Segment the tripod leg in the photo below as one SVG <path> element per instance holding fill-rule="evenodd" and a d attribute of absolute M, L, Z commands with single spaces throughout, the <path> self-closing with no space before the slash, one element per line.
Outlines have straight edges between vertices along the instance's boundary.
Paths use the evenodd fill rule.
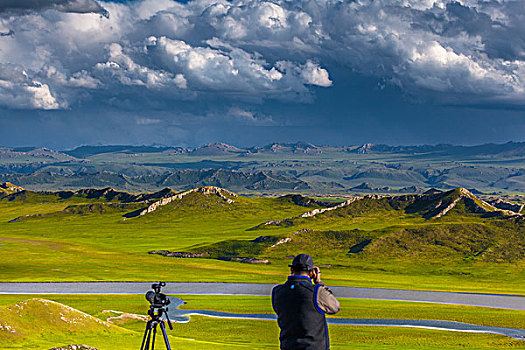
<path fill-rule="evenodd" d="M 151 325 L 150 321 L 148 321 L 146 327 L 144 334 L 143 340 L 142 341 L 141 350 L 148 350 L 149 344 L 149 340 L 151 333 Z"/>
<path fill-rule="evenodd" d="M 161 329 L 163 334 L 164 340 L 166 347 L 167 350 L 171 350 L 171 348 L 168 337 L 166 331 L 165 326 L 163 321 L 161 321 L 160 324 Z"/>
<path fill-rule="evenodd" d="M 157 324 L 156 322 L 153 326 L 153 334 L 151 346 L 151 350 L 154 350 L 155 345 L 155 341 L 157 329 L 156 326 L 157 328 Z"/>

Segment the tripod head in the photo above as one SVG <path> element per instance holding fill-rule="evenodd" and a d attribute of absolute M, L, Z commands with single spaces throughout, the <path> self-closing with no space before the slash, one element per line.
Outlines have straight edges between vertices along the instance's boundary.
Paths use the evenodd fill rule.
<path fill-rule="evenodd" d="M 163 322 L 162 317 L 163 316 L 164 316 L 167 322 L 170 329 L 170 330 L 174 330 L 173 329 L 168 313 L 168 308 L 166 307 L 156 307 L 155 305 L 151 305 L 149 311 L 148 309 L 148 314 L 151 318 L 152 321 L 157 323 L 162 322 Z"/>

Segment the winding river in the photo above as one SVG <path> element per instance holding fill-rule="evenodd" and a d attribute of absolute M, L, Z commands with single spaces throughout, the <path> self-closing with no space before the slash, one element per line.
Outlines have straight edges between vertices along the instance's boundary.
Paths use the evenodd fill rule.
<path fill-rule="evenodd" d="M 488 333 L 508 336 L 516 339 L 525 340 L 525 330 L 509 328 L 499 327 L 482 326 L 471 324 L 451 321 L 431 320 L 390 319 L 353 319 L 345 318 L 327 317 L 327 323 L 333 325 L 373 326 L 407 327 L 461 332 L 478 333 Z M 277 318 L 275 314 L 246 314 L 201 310 L 189 310 L 179 309 L 180 306 L 184 304 L 183 300 L 176 298 L 170 298 L 171 302 L 168 314 L 172 321 L 184 323 L 190 321 L 189 315 L 198 315 L 210 317 L 233 319 L 264 320 L 270 320 L 275 321 Z"/>
<path fill-rule="evenodd" d="M 437 303 L 511 309 L 518 310 L 525 310 L 525 296 L 519 295 L 422 291 L 400 290 L 373 288 L 331 287 L 338 298 L 355 298 Z M 150 289 L 152 282 L 71 282 L 53 283 L 0 283 L 0 294 L 142 294 Z M 354 319 L 329 317 L 327 323 L 337 325 L 357 325 L 380 326 L 409 327 L 464 332 L 501 334 L 517 339 L 525 339 L 525 330 L 509 328 L 482 326 L 458 322 L 434 320 L 367 319 Z M 217 295 L 252 295 L 267 296 L 271 294 L 272 284 L 222 283 L 169 283 L 161 290 L 167 294 L 182 295 L 186 294 Z M 185 310 L 178 308 L 184 303 L 181 299 L 173 298 L 170 306 L 169 317 L 176 322 L 188 322 L 191 315 L 200 315 L 210 317 L 237 319 L 272 320 L 277 318 L 272 314 L 242 314 L 200 310 Z"/>

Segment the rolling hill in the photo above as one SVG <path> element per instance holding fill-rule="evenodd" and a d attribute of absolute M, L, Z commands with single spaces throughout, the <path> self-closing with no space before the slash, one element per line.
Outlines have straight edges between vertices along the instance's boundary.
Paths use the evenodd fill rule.
<path fill-rule="evenodd" d="M 396 259 L 402 258 L 437 262 L 444 260 L 455 261 L 475 260 L 495 263 L 525 261 L 525 218 L 516 210 L 500 209 L 478 198 L 466 189 L 460 188 L 445 192 L 434 191 L 424 194 L 393 196 L 370 195 L 352 199 L 331 207 L 314 209 L 297 217 L 271 221 L 255 226 L 252 230 L 262 230 L 263 235 L 251 241 L 226 241 L 210 246 L 200 247 L 189 252 L 217 258 L 245 257 L 251 253 L 254 257 L 265 260 L 282 259 L 299 251 L 312 251 L 316 256 L 325 258 Z M 358 228 L 344 229 L 353 224 Z M 284 231 L 289 234 L 279 235 Z"/>

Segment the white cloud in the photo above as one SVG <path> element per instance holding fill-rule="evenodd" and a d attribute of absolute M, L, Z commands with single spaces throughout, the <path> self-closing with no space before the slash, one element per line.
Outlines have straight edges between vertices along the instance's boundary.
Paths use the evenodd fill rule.
<path fill-rule="evenodd" d="M 105 63 L 97 63 L 95 66 L 95 72 L 110 85 L 115 79 L 123 85 L 128 86 L 141 86 L 152 89 L 158 89 L 168 87 L 175 87 L 182 89 L 186 89 L 186 80 L 182 74 L 174 74 L 161 70 L 151 69 L 136 63 L 129 56 L 123 52 L 123 47 L 116 43 L 114 43 L 108 46 L 109 58 Z"/>
<path fill-rule="evenodd" d="M 242 108 L 236 107 L 231 107 L 226 114 L 227 119 L 233 119 L 237 123 L 252 125 L 267 126 L 276 125 L 275 121 L 273 120 L 271 116 L 263 115 L 257 112 L 247 110 Z"/>
<path fill-rule="evenodd" d="M 4 64 L 0 64 L 0 105 L 11 108 L 20 109 L 40 109 L 47 110 L 58 109 L 68 107 L 65 102 L 61 103 L 53 96 L 48 85 L 33 78 L 21 67 L 14 65 Z"/>
<path fill-rule="evenodd" d="M 303 84 L 295 74 L 282 71 L 255 55 L 238 48 L 231 47 L 216 40 L 209 42 L 213 47 L 192 46 L 182 40 L 174 40 L 164 37 L 150 37 L 147 44 L 147 50 L 151 55 L 159 58 L 165 69 L 173 73 L 183 74 L 186 78 L 190 89 L 214 91 L 225 93 L 235 93 L 238 97 L 245 95 L 264 97 L 286 98 L 289 91 L 298 92 L 305 92 Z M 288 62 L 288 66 L 295 67 L 293 63 Z M 307 84 L 313 84 L 317 83 L 308 80 Z"/>
<path fill-rule="evenodd" d="M 329 75 L 327 70 L 320 67 L 316 64 L 310 61 L 306 61 L 308 62 L 303 66 L 302 65 L 301 75 L 306 83 L 311 85 L 315 85 L 323 87 L 328 87 L 332 85 L 332 81 L 329 79 Z"/>

